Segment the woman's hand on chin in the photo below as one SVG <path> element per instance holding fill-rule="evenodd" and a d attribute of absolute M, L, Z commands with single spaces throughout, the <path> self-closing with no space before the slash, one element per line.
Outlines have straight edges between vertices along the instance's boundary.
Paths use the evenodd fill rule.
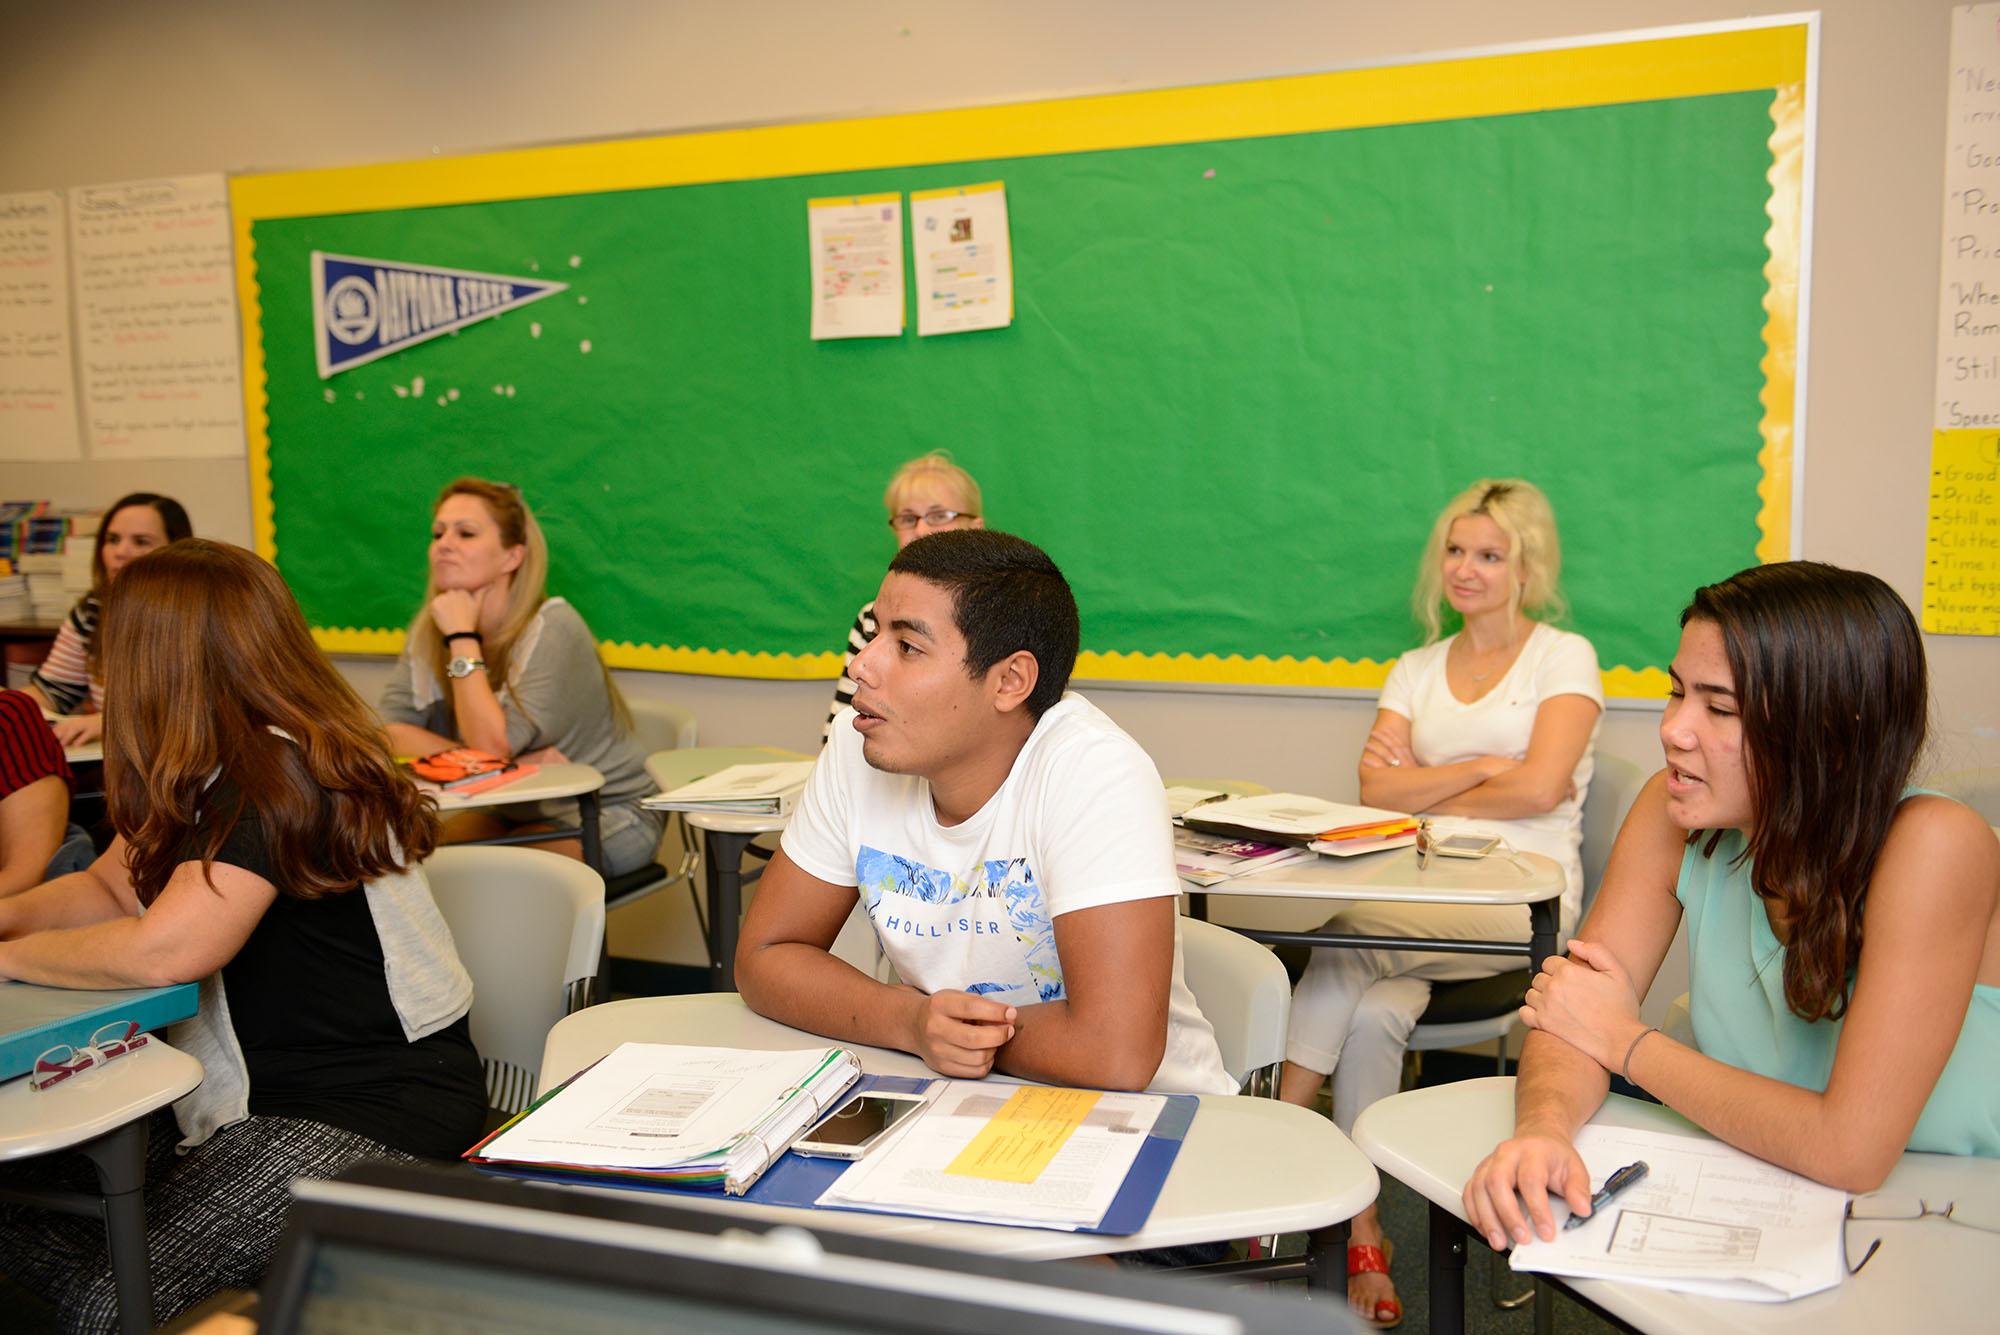
<path fill-rule="evenodd" d="M 433 620 L 442 636 L 456 632 L 477 631 L 480 621 L 481 600 L 476 593 L 459 589 L 447 589 L 439 592 L 432 600 L 431 611 Z"/>
<path fill-rule="evenodd" d="M 1620 1066 L 1628 1045 L 1645 1027 L 1639 1016 L 1639 1002 L 1629 977 L 1609 947 L 1577 938 L 1569 943 L 1569 958 L 1552 957 L 1533 979 L 1521 1011 L 1523 1024 L 1563 1039 L 1615 1074 L 1622 1074 Z"/>

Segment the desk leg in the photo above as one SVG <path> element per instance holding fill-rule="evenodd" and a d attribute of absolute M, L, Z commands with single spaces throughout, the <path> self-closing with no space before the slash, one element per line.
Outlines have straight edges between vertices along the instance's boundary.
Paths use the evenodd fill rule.
<path fill-rule="evenodd" d="M 734 960 L 740 933 L 741 905 L 742 857 L 756 835 L 705 831 L 704 837 L 708 844 L 709 911 L 715 955 L 711 965 L 715 991 L 734 992 Z"/>
<path fill-rule="evenodd" d="M 1344 1220 L 1334 1225 L 1309 1231 L 1305 1236 L 1306 1290 L 1312 1299 L 1331 1298 L 1344 1304 L 1346 1300 L 1346 1252 L 1350 1234 L 1350 1221 Z"/>
<path fill-rule="evenodd" d="M 123 1335 L 143 1335 L 152 1330 L 152 1299 L 143 1200 L 149 1118 L 143 1117 L 76 1148 L 95 1164 L 103 1197 L 103 1217 L 119 1315 L 119 1328 Z"/>
<path fill-rule="evenodd" d="M 1429 1288 L 1430 1328 L 1432 1335 L 1464 1335 L 1464 1273 L 1466 1265 L 1466 1240 L 1464 1226 L 1451 1212 L 1434 1203 L 1429 1206 Z"/>
<path fill-rule="evenodd" d="M 1557 934 L 1559 929 L 1560 897 L 1540 901 L 1530 905 L 1531 920 L 1530 963 L 1531 974 L 1540 972 L 1546 960 L 1557 953 Z"/>
<path fill-rule="evenodd" d="M 578 795 L 580 836 L 584 863 L 608 879 L 609 874 L 605 864 L 602 851 L 600 818 L 601 804 L 597 792 Z"/>

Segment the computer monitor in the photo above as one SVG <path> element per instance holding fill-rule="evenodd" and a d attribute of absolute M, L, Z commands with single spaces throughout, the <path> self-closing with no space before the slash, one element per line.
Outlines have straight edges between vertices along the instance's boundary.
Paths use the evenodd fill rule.
<path fill-rule="evenodd" d="M 299 1180 L 285 1242 L 264 1291 L 259 1326 L 268 1335 L 404 1330 L 611 1335 L 686 1331 L 733 1335 L 864 1335 L 946 1331 L 956 1335 L 1106 1335 L 1138 1331 L 1210 1335 L 1355 1330 L 1343 1301 L 1314 1303 L 1182 1278 L 1076 1265 L 1022 1262 L 692 1210 L 650 1198 L 580 1192 L 445 1171 L 370 1165 L 329 1181 Z"/>

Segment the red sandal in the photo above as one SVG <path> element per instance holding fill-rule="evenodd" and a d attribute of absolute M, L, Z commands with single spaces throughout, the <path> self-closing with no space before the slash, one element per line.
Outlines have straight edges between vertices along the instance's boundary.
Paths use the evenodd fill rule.
<path fill-rule="evenodd" d="M 1347 1247 L 1347 1273 L 1350 1278 L 1359 1274 L 1370 1273 L 1389 1274 L 1389 1258 L 1393 1253 L 1393 1244 L 1387 1244 L 1388 1250 L 1365 1244 L 1355 1244 Z M 1403 1307 L 1397 1298 L 1377 1300 L 1372 1316 L 1355 1313 L 1359 1318 L 1374 1328 L 1387 1329 L 1397 1326 L 1403 1320 Z"/>

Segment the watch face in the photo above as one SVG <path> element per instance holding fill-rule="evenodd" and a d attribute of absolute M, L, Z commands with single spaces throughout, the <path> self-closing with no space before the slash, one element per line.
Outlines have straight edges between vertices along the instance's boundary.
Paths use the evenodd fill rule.
<path fill-rule="evenodd" d="M 455 679 L 459 679 L 469 676 L 475 668 L 483 668 L 484 664 L 482 659 L 470 658 L 459 656 L 451 659 L 447 667 L 447 675 Z"/>

